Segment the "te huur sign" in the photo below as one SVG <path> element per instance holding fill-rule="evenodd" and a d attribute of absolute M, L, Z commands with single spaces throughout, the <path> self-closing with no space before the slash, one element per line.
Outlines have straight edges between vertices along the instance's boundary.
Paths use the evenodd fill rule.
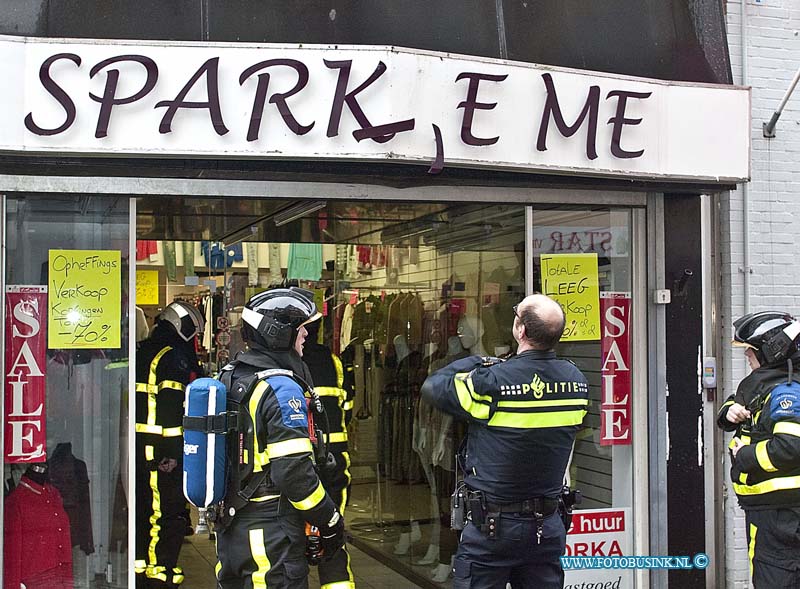
<path fill-rule="evenodd" d="M 276 45 L 67 40 L 0 36 L 0 76 L 5 86 L 0 98 L 0 151 L 72 155 L 120 155 L 368 161 L 385 160 L 429 165 L 432 174 L 450 166 L 637 179 L 743 181 L 749 176 L 749 88 L 666 82 L 499 60 L 389 47 Z"/>

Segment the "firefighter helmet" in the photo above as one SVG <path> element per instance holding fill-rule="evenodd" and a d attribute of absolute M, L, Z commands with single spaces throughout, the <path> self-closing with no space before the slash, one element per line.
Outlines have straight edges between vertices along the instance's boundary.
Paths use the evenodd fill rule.
<path fill-rule="evenodd" d="M 192 305 L 182 301 L 174 301 L 167 306 L 159 315 L 157 319 L 157 323 L 165 323 L 171 326 L 184 341 L 190 341 L 204 330 L 204 318 L 198 309 Z"/>
<path fill-rule="evenodd" d="M 800 332 L 800 324 L 789 313 L 773 311 L 765 311 L 745 315 L 734 321 L 734 345 L 745 347 L 753 349 L 760 364 L 765 365 L 772 365 L 780 363 L 791 357 L 797 350 L 797 337 Z"/>
<path fill-rule="evenodd" d="M 321 317 L 313 300 L 313 293 L 297 287 L 271 289 L 254 295 L 246 304 L 242 313 L 242 336 L 246 341 L 257 344 L 271 351 L 288 351 L 293 348 L 299 328 L 304 325 L 315 321 Z"/>

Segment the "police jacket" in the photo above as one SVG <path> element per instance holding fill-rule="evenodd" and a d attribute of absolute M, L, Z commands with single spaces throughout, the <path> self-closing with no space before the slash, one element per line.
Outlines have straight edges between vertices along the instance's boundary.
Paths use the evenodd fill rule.
<path fill-rule="evenodd" d="M 786 365 L 778 367 L 765 367 L 757 369 L 739 383 L 736 394 L 724 403 L 718 415 L 718 425 L 728 431 L 737 429 L 737 435 L 744 445 L 732 459 L 731 475 L 733 486 L 741 506 L 745 509 L 762 509 L 800 506 L 800 375 L 790 376 Z M 732 424 L 726 419 L 727 411 L 735 401 L 750 409 L 751 418 L 740 424 Z M 795 357 L 795 363 L 800 366 L 800 357 Z"/>
<path fill-rule="evenodd" d="M 306 340 L 303 351 L 303 360 L 307 366 L 313 379 L 315 392 L 319 395 L 327 417 L 327 423 L 330 429 L 324 436 L 324 440 L 330 451 L 339 453 L 347 451 L 347 427 L 351 421 L 354 393 L 354 378 L 352 365 L 344 366 L 341 360 L 326 346 Z"/>
<path fill-rule="evenodd" d="M 183 407 L 186 385 L 200 375 L 201 369 L 191 344 L 184 341 L 170 328 L 158 325 L 150 337 L 139 344 L 136 359 L 136 442 L 137 460 L 152 464 L 153 469 L 162 458 L 172 458 L 180 462 L 183 454 L 183 431 L 182 427 Z"/>
<path fill-rule="evenodd" d="M 233 391 L 241 378 L 266 370 L 280 369 L 292 372 L 298 379 L 286 375 L 270 376 L 255 384 L 245 408 L 252 420 L 254 457 L 243 457 L 251 461 L 252 475 L 266 474 L 265 482 L 251 501 L 264 502 L 283 496 L 293 507 L 302 512 L 305 520 L 319 527 L 327 525 L 337 509 L 321 484 L 314 462 L 314 452 L 309 435 L 309 413 L 306 401 L 308 394 L 298 382 L 310 382 L 310 376 L 300 357 L 294 352 L 275 352 L 254 348 L 239 355 L 233 363 L 223 370 L 233 370 L 231 381 Z"/>
<path fill-rule="evenodd" d="M 560 494 L 566 469 L 575 438 L 587 411 L 588 401 L 588 385 L 585 377 L 573 363 L 558 359 L 553 351 L 528 350 L 503 362 L 491 364 L 476 356 L 461 359 L 430 375 L 423 384 L 421 394 L 426 401 L 444 411 L 469 422 L 465 452 L 461 458 L 466 483 L 470 488 L 484 492 L 489 500 L 496 503 L 511 503 L 539 497 L 555 498 Z"/>

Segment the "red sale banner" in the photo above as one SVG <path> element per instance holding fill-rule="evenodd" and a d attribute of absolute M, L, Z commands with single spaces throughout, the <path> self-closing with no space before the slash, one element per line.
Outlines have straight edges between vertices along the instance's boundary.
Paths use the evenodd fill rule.
<path fill-rule="evenodd" d="M 600 444 L 605 446 L 610 445 L 628 445 L 632 444 L 631 427 L 630 317 L 631 301 L 629 293 L 600 292 L 601 333 L 601 373 L 602 383 Z"/>
<path fill-rule="evenodd" d="M 47 286 L 7 286 L 6 291 L 5 359 L 6 373 L 5 396 L 5 463 L 45 462 L 46 458 L 45 402 L 46 398 L 46 355 L 47 343 L 46 324 Z"/>

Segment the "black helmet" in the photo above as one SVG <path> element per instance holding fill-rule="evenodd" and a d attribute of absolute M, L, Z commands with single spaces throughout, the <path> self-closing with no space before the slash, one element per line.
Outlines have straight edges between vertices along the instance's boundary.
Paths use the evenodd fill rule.
<path fill-rule="evenodd" d="M 157 322 L 166 324 L 172 327 L 179 336 L 185 341 L 190 341 L 204 330 L 204 318 L 198 309 L 192 305 L 181 301 L 174 301 L 167 306 L 157 317 Z"/>
<path fill-rule="evenodd" d="M 271 351 L 288 351 L 293 348 L 299 327 L 314 321 L 321 317 L 313 301 L 313 292 L 295 287 L 269 290 L 255 295 L 245 304 L 242 315 L 242 336 L 246 341 L 257 344 Z"/>
<path fill-rule="evenodd" d="M 765 365 L 771 365 L 783 362 L 794 354 L 797 350 L 797 344 L 795 340 L 800 332 L 800 324 L 789 313 L 773 311 L 765 311 L 745 315 L 734 321 L 734 345 L 745 347 L 753 349 L 760 364 Z"/>

